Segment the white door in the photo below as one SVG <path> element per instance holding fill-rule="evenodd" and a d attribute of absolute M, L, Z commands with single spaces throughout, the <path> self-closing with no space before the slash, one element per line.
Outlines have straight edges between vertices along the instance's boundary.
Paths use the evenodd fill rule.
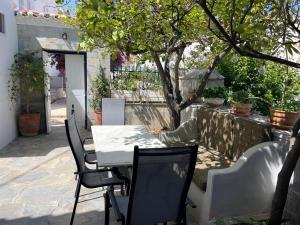
<path fill-rule="evenodd" d="M 49 133 L 51 132 L 50 120 L 51 116 L 51 97 L 50 92 L 50 78 L 48 74 L 47 79 L 47 84 L 45 87 L 45 104 L 46 128 L 46 132 Z M 43 51 L 43 53 L 44 69 L 47 73 L 49 72 L 48 70 L 49 56 L 47 52 Z"/>
<path fill-rule="evenodd" d="M 66 88 L 66 94 L 67 118 L 70 118 L 73 104 L 75 109 L 76 120 L 78 128 L 82 128 L 85 127 L 85 101 L 84 68 L 84 55 L 77 55 L 65 54 Z"/>

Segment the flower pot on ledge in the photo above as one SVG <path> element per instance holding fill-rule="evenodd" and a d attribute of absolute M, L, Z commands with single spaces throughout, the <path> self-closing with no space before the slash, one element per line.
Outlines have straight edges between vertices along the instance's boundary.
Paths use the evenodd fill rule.
<path fill-rule="evenodd" d="M 246 117 L 249 116 L 252 108 L 252 104 L 239 103 L 235 103 L 232 108 L 233 110 L 233 114 L 238 116 L 242 116 Z"/>
<path fill-rule="evenodd" d="M 296 121 L 300 116 L 300 112 L 289 112 L 281 110 L 271 109 L 271 113 L 270 120 L 271 124 L 276 128 L 287 130 L 293 129 L 292 128 L 293 126 Z"/>

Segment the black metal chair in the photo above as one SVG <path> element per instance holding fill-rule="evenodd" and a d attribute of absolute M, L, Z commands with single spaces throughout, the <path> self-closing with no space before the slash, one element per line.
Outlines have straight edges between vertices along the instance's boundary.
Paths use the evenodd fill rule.
<path fill-rule="evenodd" d="M 125 182 L 117 177 L 112 169 L 90 169 L 86 166 L 84 156 L 84 152 L 82 144 L 78 133 L 76 129 L 75 119 L 73 115 L 69 120 L 65 120 L 65 125 L 68 141 L 77 166 L 77 170 L 74 174 L 78 175 L 78 180 L 75 195 L 75 201 L 71 218 L 70 225 L 74 224 L 73 223 L 75 214 L 80 194 L 81 185 L 87 188 L 94 188 L 111 186 L 118 185 L 123 185 Z"/>
<path fill-rule="evenodd" d="M 81 142 L 84 150 L 84 158 L 86 163 L 91 164 L 97 164 L 97 162 L 96 153 L 94 149 L 88 150 L 85 149 L 85 145 L 88 140 L 93 140 L 93 138 L 91 137 L 86 137 L 82 139 L 80 135 L 80 133 L 77 124 L 76 120 L 76 116 L 75 112 L 74 105 L 72 105 L 71 114 L 72 118 L 73 116 L 75 121 L 75 126 Z"/>
<path fill-rule="evenodd" d="M 134 154 L 133 173 L 131 187 L 129 197 L 115 196 L 113 192 L 109 190 L 104 194 L 105 200 L 105 225 L 109 225 L 109 209 L 112 205 L 118 222 L 121 221 L 123 225 L 151 225 L 161 223 L 174 222 L 177 224 L 186 224 L 186 214 L 187 194 L 194 172 L 197 155 L 198 146 L 180 147 L 171 147 L 159 149 L 140 149 L 135 145 Z"/>

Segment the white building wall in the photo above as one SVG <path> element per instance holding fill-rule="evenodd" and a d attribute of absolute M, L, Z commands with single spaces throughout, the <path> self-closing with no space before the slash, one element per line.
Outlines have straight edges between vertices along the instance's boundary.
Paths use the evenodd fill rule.
<path fill-rule="evenodd" d="M 15 10 L 23 11 L 32 11 L 48 13 L 57 13 L 58 10 L 57 5 L 55 2 L 55 0 L 10 0 L 13 2 L 13 6 Z M 2 1 L 4 0 L 0 0 Z"/>
<path fill-rule="evenodd" d="M 11 0 L 0 0 L 0 11 L 4 16 L 5 29 L 5 33 L 0 33 L 0 149 L 9 143 L 15 138 L 17 134 L 16 117 L 15 108 L 10 101 L 8 90 L 8 81 L 10 77 L 10 73 L 9 69 L 14 60 L 14 56 L 17 52 L 18 48 L 17 35 L 17 29 L 16 22 L 13 9 L 12 7 Z"/>

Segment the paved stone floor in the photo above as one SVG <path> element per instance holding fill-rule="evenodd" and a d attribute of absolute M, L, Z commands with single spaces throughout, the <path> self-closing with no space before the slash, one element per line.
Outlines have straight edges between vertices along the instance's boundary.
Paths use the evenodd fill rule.
<path fill-rule="evenodd" d="M 57 123 L 52 126 L 52 132 L 48 135 L 40 135 L 36 137 L 28 138 L 19 137 L 5 148 L 0 151 L 0 225 L 65 225 L 69 224 L 74 200 L 74 192 L 76 183 L 74 179 L 75 164 L 67 142 L 64 125 Z M 102 190 L 97 190 L 98 192 L 82 197 L 77 209 L 74 225 L 84 224 L 87 225 L 99 225 L 104 224 L 104 202 Z M 82 188 L 82 195 L 88 193 L 95 192 L 95 190 Z M 111 225 L 121 224 L 115 222 L 112 214 Z"/>
<path fill-rule="evenodd" d="M 0 151 L 0 225 L 64 225 L 69 224 L 71 214 L 74 201 L 75 182 L 74 177 L 75 165 L 66 138 L 64 126 L 61 124 L 53 126 L 51 135 L 42 135 L 30 138 L 18 138 L 9 145 Z M 78 208 L 74 224 L 85 224 L 89 225 L 100 224 L 104 224 L 104 204 L 102 196 L 104 192 L 99 192 L 86 196 L 84 196 L 80 199 L 85 200 L 92 198 L 96 198 L 78 204 Z M 93 192 L 96 190 L 82 188 L 82 194 Z"/>

